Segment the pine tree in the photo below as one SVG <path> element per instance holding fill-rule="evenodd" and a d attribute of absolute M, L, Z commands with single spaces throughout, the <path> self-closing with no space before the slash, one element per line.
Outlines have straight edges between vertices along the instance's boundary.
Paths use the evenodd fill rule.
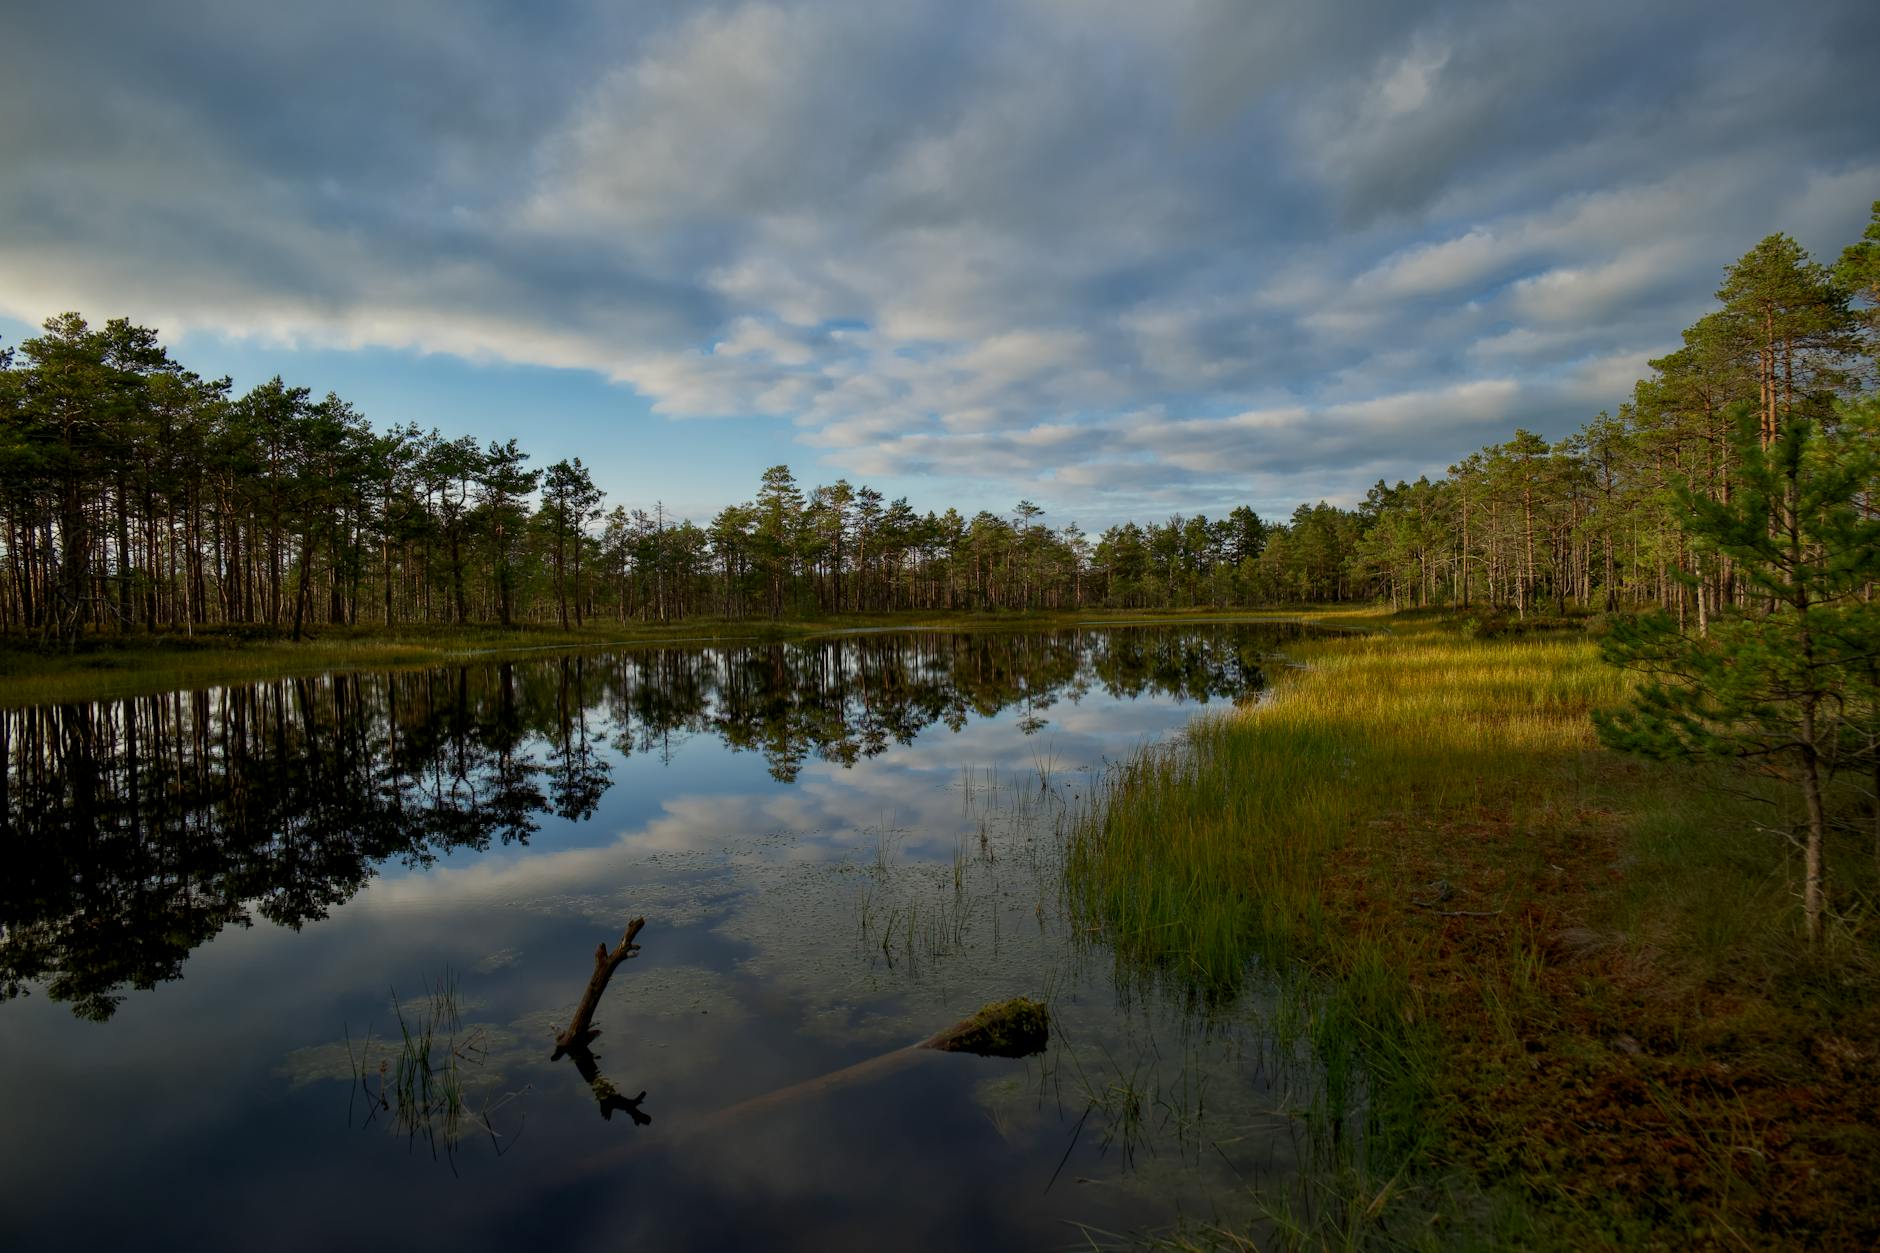
<path fill-rule="evenodd" d="M 1696 546 L 1730 558 L 1760 609 L 1723 615 L 1704 638 L 1683 634 L 1662 611 L 1617 624 L 1603 646 L 1609 660 L 1642 673 L 1643 680 L 1628 707 L 1594 715 L 1607 745 L 1656 757 L 1722 760 L 1785 780 L 1799 792 L 1805 808 L 1803 910 L 1811 943 L 1821 938 L 1825 899 L 1825 779 L 1837 769 L 1860 764 L 1868 750 L 1860 732 L 1872 722 L 1862 692 L 1880 651 L 1880 608 L 1864 595 L 1880 574 L 1880 521 L 1869 517 L 1860 503 L 1880 479 L 1880 462 L 1871 443 L 1829 436 L 1807 418 L 1791 417 L 1765 448 L 1761 413 L 1745 411 L 1738 438 L 1740 486 L 1729 501 L 1714 500 L 1684 486 L 1679 493 Z"/>
<path fill-rule="evenodd" d="M 506 627 L 512 625 L 515 551 L 528 516 L 525 498 L 537 485 L 539 473 L 521 468 L 530 456 L 511 439 L 500 444 L 492 439 L 483 455 L 483 463 L 478 474 L 479 506 L 490 543 L 499 621 Z"/>
<path fill-rule="evenodd" d="M 1852 315 L 1866 331 L 1866 348 L 1873 365 L 1880 366 L 1880 200 L 1872 205 L 1872 215 L 1861 240 L 1845 248 L 1836 267 L 1835 276 L 1840 286 L 1865 305 Z"/>
<path fill-rule="evenodd" d="M 784 607 L 785 583 L 794 572 L 800 540 L 800 518 L 804 508 L 804 498 L 787 465 L 776 465 L 764 471 L 756 503 L 757 525 L 754 546 L 767 576 L 769 588 L 769 612 L 772 619 L 781 617 Z"/>
<path fill-rule="evenodd" d="M 1716 297 L 1724 304 L 1721 327 L 1740 358 L 1752 366 L 1758 385 L 1761 440 L 1766 447 L 1774 442 L 1787 415 L 1798 407 L 1814 408 L 1828 390 L 1845 381 L 1839 369 L 1856 346 L 1845 294 L 1824 268 L 1790 237 L 1778 233 L 1766 238 L 1729 269 Z"/>

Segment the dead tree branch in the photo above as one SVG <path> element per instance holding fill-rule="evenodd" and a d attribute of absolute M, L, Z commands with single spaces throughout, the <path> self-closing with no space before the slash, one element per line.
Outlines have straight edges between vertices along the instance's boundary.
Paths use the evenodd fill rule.
<path fill-rule="evenodd" d="M 591 1026 L 591 1021 L 613 973 L 621 963 L 637 954 L 639 948 L 633 941 L 645 924 L 645 917 L 635 917 L 627 926 L 619 945 L 610 952 L 604 944 L 598 945 L 595 954 L 595 967 L 578 1007 L 567 1029 L 558 1035 L 551 1060 L 558 1060 L 565 1054 L 577 1049 L 585 1049 L 601 1032 Z"/>

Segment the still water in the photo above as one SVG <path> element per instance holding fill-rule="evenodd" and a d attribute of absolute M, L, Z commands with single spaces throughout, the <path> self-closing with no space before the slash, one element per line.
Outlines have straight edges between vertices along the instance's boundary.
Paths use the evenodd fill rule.
<path fill-rule="evenodd" d="M 1016 634 L 875 634 L 551 656 L 383 674 L 344 673 L 84 704 L 0 710 L 5 786 L 0 837 L 0 1246 L 19 1249 L 440 1247 L 1029 1249 L 1118 1243 L 1175 1225 L 1250 1221 L 1251 1186 L 1285 1180 L 1304 1151 L 1305 1071 L 1271 1044 L 1257 987 L 1231 1005 L 1198 1006 L 1176 978 L 1118 969 L 1099 929 L 1061 909 L 1060 835 L 1106 764 L 1260 688 L 1289 627 L 1219 625 Z M 793 1087 L 920 1039 L 988 1003 L 1023 994 L 1049 1003 L 1052 1040 L 1025 1060 L 924 1053 L 911 1064 L 791 1099 Z M 639 915 L 641 953 L 619 967 L 595 1016 L 594 1084 L 552 1053 L 595 964 Z M 786 1096 L 719 1118 L 717 1112 L 781 1090 Z"/>

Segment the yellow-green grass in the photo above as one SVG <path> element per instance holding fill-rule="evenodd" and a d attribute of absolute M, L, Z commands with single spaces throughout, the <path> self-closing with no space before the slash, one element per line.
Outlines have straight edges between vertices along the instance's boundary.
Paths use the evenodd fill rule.
<path fill-rule="evenodd" d="M 1465 1237 L 1562 1247 L 1866 1241 L 1880 1233 L 1880 1118 L 1872 857 L 1859 831 L 1843 831 L 1832 850 L 1837 921 L 1822 951 L 1807 949 L 1794 899 L 1789 800 L 1778 783 L 1629 760 L 1599 747 L 1589 713 L 1626 697 L 1627 677 L 1601 664 L 1594 641 L 1575 629 L 1471 640 L 1459 618 L 1378 615 L 1373 634 L 1305 643 L 1268 700 L 1228 716 L 1200 720 L 1180 743 L 1144 754 L 1115 773 L 1068 847 L 1068 892 L 1134 966 L 1220 996 L 1255 971 L 1287 987 L 1326 1081 L 1320 1114 L 1359 1119 L 1366 1132 L 1334 1166 L 1349 1204 L 1315 1205 L 1316 1225 L 1276 1225 L 1306 1243 L 1377 1236 L 1443 1242 Z"/>

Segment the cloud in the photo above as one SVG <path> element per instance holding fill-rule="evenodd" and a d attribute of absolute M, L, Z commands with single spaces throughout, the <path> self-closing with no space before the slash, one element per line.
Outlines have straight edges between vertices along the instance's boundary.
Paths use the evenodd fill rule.
<path fill-rule="evenodd" d="M 1579 326 L 1598 322 L 1656 295 L 1661 287 L 1674 284 L 1677 276 L 1689 272 L 1690 248 L 1682 241 L 1674 240 L 1631 249 L 1610 260 L 1592 264 L 1556 267 L 1515 282 L 1509 295 L 1514 312 L 1530 322 Z"/>
<path fill-rule="evenodd" d="M 1354 286 L 1384 299 L 1441 294 L 1484 279 L 1512 260 L 1516 250 L 1489 230 L 1477 228 L 1455 239 L 1414 245 L 1392 255 L 1357 278 Z"/>
<path fill-rule="evenodd" d="M 971 504 L 1036 493 L 1058 514 L 1111 519 L 1133 508 L 1260 506 L 1349 494 L 1363 476 L 1432 473 L 1517 420 L 1554 434 L 1624 396 L 1620 367 L 1660 348 L 1706 306 L 1724 264 L 1777 228 L 1828 254 L 1856 233 L 1880 184 L 1879 87 L 1863 51 L 1880 42 L 1880 13 L 1856 0 L 1824 2 L 1806 24 L 1750 3 L 1546 6 L 1351 1 L 1267 14 L 1228 0 L 869 4 L 854 0 L 776 3 L 333 4 L 314 16 L 213 0 L 180 0 L 158 12 L 77 1 L 16 14 L 0 52 L 0 107 L 36 122 L 0 133 L 0 312 L 31 321 L 68 306 L 297 346 L 390 347 L 590 370 L 639 392 L 668 419 L 775 416 L 821 473 L 882 476 L 897 494 L 922 475 Z M 709 453 L 707 427 L 672 437 Z"/>

